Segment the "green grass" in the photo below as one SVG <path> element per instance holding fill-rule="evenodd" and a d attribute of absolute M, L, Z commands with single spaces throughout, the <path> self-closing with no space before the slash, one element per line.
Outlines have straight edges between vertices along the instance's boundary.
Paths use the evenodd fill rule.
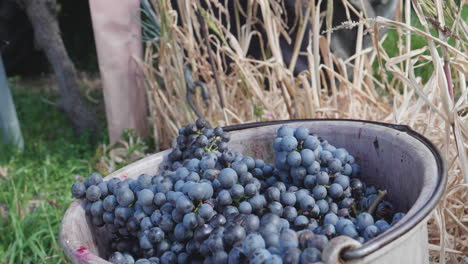
<path fill-rule="evenodd" d="M 5 218 L 0 211 L 0 263 L 68 263 L 61 249 L 58 235 L 61 219 L 66 209 L 72 200 L 70 189 L 71 184 L 75 181 L 75 175 L 87 175 L 92 170 L 85 161 L 93 157 L 96 145 L 89 143 L 86 137 L 78 137 L 74 135 L 69 123 L 63 114 L 53 106 L 43 102 L 42 98 L 50 100 L 56 99 L 54 95 L 44 95 L 44 92 L 34 87 L 18 87 L 13 85 L 13 94 L 25 142 L 25 148 L 23 153 L 13 153 L 0 148 L 0 167 L 9 167 L 7 179 L 0 177 L 0 208 L 8 208 Z"/>

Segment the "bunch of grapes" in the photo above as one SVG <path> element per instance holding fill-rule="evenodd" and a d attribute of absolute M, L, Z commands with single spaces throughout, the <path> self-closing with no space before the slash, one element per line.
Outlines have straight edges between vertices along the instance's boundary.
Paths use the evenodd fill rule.
<path fill-rule="evenodd" d="M 176 138 L 176 145 L 168 157 L 169 161 L 173 163 L 173 167 L 180 167 L 182 161 L 191 158 L 201 159 L 207 153 L 219 152 L 221 153 L 228 149 L 227 143 L 229 140 L 229 134 L 223 131 L 222 127 L 211 128 L 207 122 L 203 119 L 198 119 L 195 124 L 190 124 L 179 129 L 179 134 Z"/>
<path fill-rule="evenodd" d="M 170 165 L 156 175 L 141 175 L 135 180 L 131 179 L 103 181 L 101 175 L 94 173 L 83 183 L 75 183 L 72 187 L 72 195 L 79 199 L 86 199 L 86 211 L 95 226 L 105 228 L 112 236 L 112 254 L 108 260 L 113 263 L 217 263 L 313 263 L 321 260 L 321 255 L 329 240 L 338 235 L 345 235 L 356 239 L 362 243 L 384 232 L 403 217 L 403 213 L 395 213 L 393 205 L 384 199 L 386 192 L 366 184 L 358 178 L 360 170 L 353 156 L 344 149 L 336 148 L 324 140 L 310 134 L 307 128 L 283 126 L 279 128 L 273 144 L 275 151 L 275 164 L 267 164 L 262 160 L 230 151 L 228 147 L 229 134 L 218 127 L 213 129 L 202 119 L 179 130 L 176 144 L 168 158 Z"/>

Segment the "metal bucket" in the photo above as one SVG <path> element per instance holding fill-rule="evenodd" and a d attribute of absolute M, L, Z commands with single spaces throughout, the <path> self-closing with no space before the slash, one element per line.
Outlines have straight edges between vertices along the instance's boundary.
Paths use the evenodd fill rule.
<path fill-rule="evenodd" d="M 444 161 L 436 148 L 424 137 L 405 126 L 357 120 L 293 120 L 244 124 L 226 127 L 225 131 L 231 131 L 230 148 L 272 163 L 274 154 L 272 143 L 277 128 L 286 123 L 291 126 L 305 126 L 337 147 L 344 147 L 354 156 L 361 166 L 361 174 L 364 181 L 388 190 L 388 199 L 393 202 L 398 211 L 407 211 L 406 216 L 388 231 L 357 248 L 351 249 L 343 249 L 338 245 L 333 245 L 332 251 L 340 251 L 339 258 L 328 260 L 330 262 L 355 263 L 428 263 L 428 245 L 426 224 L 430 213 L 434 209 L 441 197 L 447 181 Z M 110 263 L 103 259 L 109 256 L 107 232 L 104 228 L 94 228 L 85 214 L 84 201 L 77 200 L 72 203 L 66 212 L 61 224 L 60 240 L 66 255 L 75 263 Z M 107 176 L 106 180 L 115 177 L 123 178 L 127 177 L 134 178 L 144 173 L 156 174 L 160 165 L 170 151 L 163 151 L 136 162 Z"/>

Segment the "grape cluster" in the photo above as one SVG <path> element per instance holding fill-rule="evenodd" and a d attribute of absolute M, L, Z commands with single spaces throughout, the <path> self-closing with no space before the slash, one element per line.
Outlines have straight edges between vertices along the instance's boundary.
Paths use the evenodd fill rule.
<path fill-rule="evenodd" d="M 207 153 L 219 152 L 221 153 L 227 150 L 228 146 L 227 143 L 230 138 L 228 133 L 223 131 L 222 127 L 211 128 L 207 122 L 203 119 L 198 119 L 195 124 L 190 124 L 179 129 L 179 134 L 176 138 L 176 145 L 168 157 L 170 162 L 172 162 L 173 168 L 181 167 L 181 162 L 187 159 L 194 158 L 201 159 Z"/>
<path fill-rule="evenodd" d="M 392 204 L 384 199 L 386 192 L 366 184 L 359 179 L 360 167 L 345 149 L 337 148 L 316 136 L 310 134 L 307 128 L 280 127 L 273 143 L 275 154 L 275 164 L 267 164 L 262 160 L 230 151 L 228 147 L 229 134 L 218 127 L 213 129 L 203 119 L 180 129 L 173 151 L 168 155 L 169 165 L 156 175 L 141 175 L 135 180 L 131 179 L 103 181 L 101 175 L 94 173 L 83 183 L 76 182 L 72 187 L 72 195 L 79 199 L 86 199 L 86 211 L 95 226 L 105 228 L 112 236 L 112 254 L 108 260 L 113 263 L 217 263 L 313 263 L 321 260 L 321 254 L 330 239 L 339 235 L 345 235 L 356 239 L 362 243 L 384 232 L 403 217 L 404 213 L 396 213 Z"/>

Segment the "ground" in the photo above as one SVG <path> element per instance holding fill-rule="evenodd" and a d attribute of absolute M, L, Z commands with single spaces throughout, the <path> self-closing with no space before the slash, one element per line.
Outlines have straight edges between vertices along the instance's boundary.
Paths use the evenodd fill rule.
<path fill-rule="evenodd" d="M 93 169 L 89 162 L 93 157 L 99 140 L 94 143 L 90 143 L 86 136 L 76 137 L 63 113 L 45 101 L 53 101 L 56 97 L 55 92 L 49 88 L 47 91 L 38 88 L 27 82 L 12 80 L 13 95 L 21 125 L 25 142 L 24 152 L 14 154 L 1 150 L 0 158 L 0 263 L 68 263 L 62 251 L 57 237 L 61 219 L 66 209 L 73 199 L 70 193 L 70 186 L 78 177 L 87 176 Z"/>

